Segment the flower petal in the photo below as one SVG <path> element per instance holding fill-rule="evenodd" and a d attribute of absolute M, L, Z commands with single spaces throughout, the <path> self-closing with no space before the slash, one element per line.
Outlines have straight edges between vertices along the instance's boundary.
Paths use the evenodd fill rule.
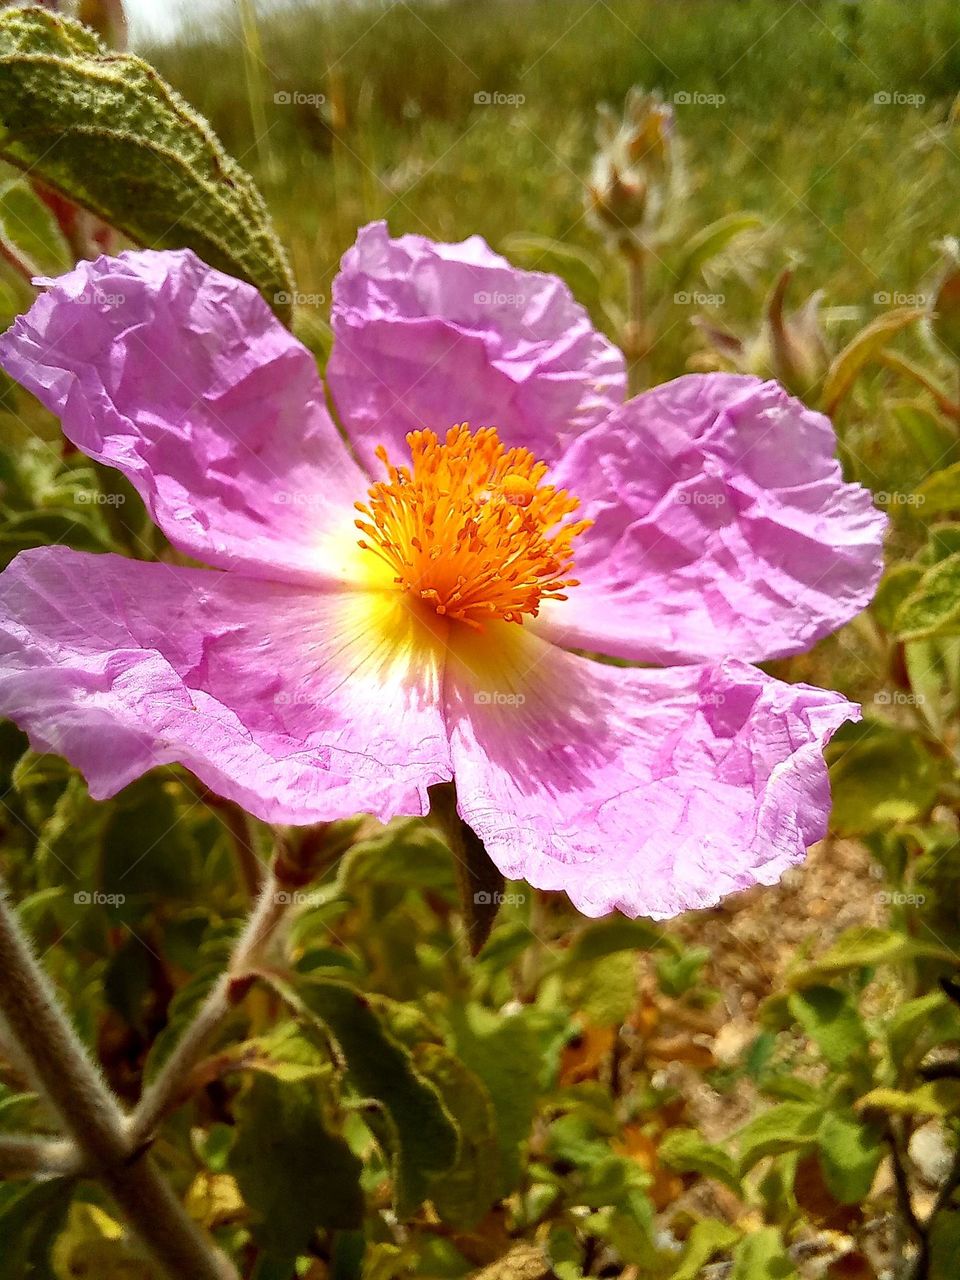
<path fill-rule="evenodd" d="M 192 252 L 143 251 L 85 262 L 55 281 L 0 340 L 0 364 L 61 418 L 65 435 L 87 454 L 126 473 L 141 493 L 155 521 L 178 549 L 218 567 L 242 567 L 255 575 L 302 581 L 337 576 L 336 546 L 324 546 L 329 534 L 352 529 L 352 503 L 364 495 L 368 483 L 339 437 L 325 407 L 323 390 L 312 355 L 283 327 L 254 288 L 205 266 Z"/>
<path fill-rule="evenodd" d="M 404 609 L 386 616 L 384 595 L 312 590 L 222 573 L 48 548 L 21 553 L 0 577 L 0 713 L 26 729 L 35 748 L 64 755 L 83 772 L 96 799 L 106 798 L 154 765 L 180 761 L 208 786 L 268 822 L 309 823 L 367 811 L 385 820 L 400 813 L 425 814 L 427 786 L 451 777 L 440 699 L 441 641 L 420 634 Z"/>
<path fill-rule="evenodd" d="M 481 651 L 447 667 L 447 714 L 460 811 L 503 873 L 541 888 L 565 890 L 579 910 L 594 917 L 618 909 L 631 916 L 668 917 L 685 910 L 713 906 L 731 891 L 776 882 L 825 833 L 831 798 L 822 747 L 840 724 L 860 713 L 840 695 L 803 685 L 787 685 L 740 661 L 654 671 L 616 668 L 568 654 L 517 628 L 503 632 L 495 658 Z"/>
<path fill-rule="evenodd" d="M 545 608 L 538 629 L 557 643 L 643 662 L 685 662 L 717 658 L 731 653 L 752 661 L 798 653 L 849 620 L 870 602 L 882 569 L 882 537 L 887 522 L 863 487 L 844 482 L 834 456 L 835 436 L 829 420 L 788 396 L 777 384 L 735 374 L 684 376 L 631 400 L 603 424 L 574 442 L 550 478 L 582 499 L 577 518 L 588 515 L 595 523 L 577 542 L 574 573 L 582 584 L 570 590 L 570 599 Z"/>
<path fill-rule="evenodd" d="M 362 228 L 354 247 L 345 254 L 334 288 L 332 319 L 335 341 L 326 373 L 333 397 L 359 457 L 374 467 L 374 449 L 382 442 L 395 459 L 406 456 L 405 435 L 424 426 L 440 433 L 459 422 L 496 427 L 507 445 L 528 447 L 542 460 L 555 459 L 566 441 L 605 418 L 623 399 L 626 384 L 623 356 L 593 327 L 587 314 L 557 276 L 515 269 L 477 235 L 459 244 L 441 244 L 413 234 L 391 240 L 385 222 Z"/>

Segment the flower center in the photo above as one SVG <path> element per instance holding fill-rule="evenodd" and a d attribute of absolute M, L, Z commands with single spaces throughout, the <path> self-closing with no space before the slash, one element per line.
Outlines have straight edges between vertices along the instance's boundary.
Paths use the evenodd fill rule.
<path fill-rule="evenodd" d="M 370 487 L 368 503 L 355 504 L 362 517 L 355 524 L 365 536 L 358 545 L 378 555 L 392 569 L 397 585 L 432 606 L 438 614 L 477 628 L 492 618 L 521 623 L 525 614 L 536 616 L 542 599 L 566 599 L 565 589 L 578 584 L 569 574 L 573 566 L 572 540 L 592 522 L 560 522 L 580 505 L 568 492 L 541 483 L 548 468 L 523 447 L 506 450 L 492 427 L 472 432 L 466 423 L 451 428 L 442 442 L 432 430 L 417 430 L 407 435 L 413 460 L 410 468 L 393 466 L 382 446 L 376 450 L 390 477 Z"/>

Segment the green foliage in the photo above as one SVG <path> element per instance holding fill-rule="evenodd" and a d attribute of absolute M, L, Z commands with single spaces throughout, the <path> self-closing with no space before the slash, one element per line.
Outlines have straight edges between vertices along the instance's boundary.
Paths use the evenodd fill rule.
<path fill-rule="evenodd" d="M 440 1092 L 415 1069 L 411 1056 L 391 1034 L 365 995 L 345 984 L 324 979 L 301 979 L 294 986 L 274 976 L 271 983 L 297 1013 L 316 1019 L 321 1033 L 330 1035 L 359 1094 L 375 1101 L 376 1109 L 368 1112 L 368 1120 L 376 1130 L 381 1115 L 387 1143 L 393 1154 L 394 1193 L 399 1214 L 407 1216 L 425 1196 L 431 1179 L 450 1170 L 457 1157 L 457 1131 L 442 1102 Z"/>
<path fill-rule="evenodd" d="M 521 1014 L 503 1018 L 476 1003 L 464 1007 L 451 1009 L 449 1015 L 455 1049 L 462 1060 L 485 1085 L 496 1111 L 499 1152 L 499 1193 L 508 1194 L 517 1185 L 523 1165 L 523 1145 L 529 1134 L 538 1092 L 539 1046 L 528 1020 Z"/>
<path fill-rule="evenodd" d="M 815 985 L 791 993 L 789 999 L 790 1012 L 831 1066 L 839 1070 L 848 1069 L 859 1063 L 865 1063 L 869 1055 L 869 1042 L 867 1033 L 854 1000 L 845 992 L 834 987 Z"/>
<path fill-rule="evenodd" d="M 658 1151 L 659 1159 L 680 1172 L 700 1174 L 724 1183 L 739 1195 L 742 1189 L 736 1163 L 728 1151 L 717 1145 L 707 1142 L 695 1129 L 676 1129 L 667 1135 L 660 1145 Z"/>
<path fill-rule="evenodd" d="M 796 1271 L 789 1259 L 778 1231 L 772 1227 L 763 1229 L 745 1237 L 734 1250 L 734 1264 L 731 1274 L 731 1280 L 796 1280 Z"/>
<path fill-rule="evenodd" d="M 847 726 L 830 751 L 832 784 L 836 792 L 832 819 L 835 831 L 843 835 L 866 835 L 897 822 L 908 822 L 924 816 L 931 808 L 938 794 L 940 770 L 922 738 L 916 734 L 878 721 L 866 720 L 857 725 Z"/>
<path fill-rule="evenodd" d="M 50 1181 L 24 1185 L 11 1182 L 0 1186 L 0 1237 L 5 1242 L 0 1254 L 0 1280 L 21 1280 L 26 1275 L 40 1280 L 56 1280 L 50 1267 L 49 1252 L 51 1240 L 55 1238 L 67 1215 L 73 1190 L 71 1183 L 63 1178 Z"/>
<path fill-rule="evenodd" d="M 101 217 L 138 243 L 156 248 L 192 247 L 209 264 L 254 283 L 281 313 L 288 313 L 293 287 L 283 253 L 259 193 L 249 176 L 225 153 L 209 126 L 141 58 L 109 52 L 88 29 L 39 7 L 6 9 L 0 17 L 0 156 Z"/>
<path fill-rule="evenodd" d="M 270 1075 L 257 1073 L 234 1109 L 238 1135 L 229 1157 L 229 1166 L 254 1217 L 253 1234 L 266 1251 L 290 1264 L 307 1249 L 316 1229 L 356 1230 L 363 1225 L 365 1204 L 360 1182 L 362 1164 L 343 1138 L 329 1131 L 324 1119 L 324 1100 L 311 1081 L 283 1082 Z"/>
<path fill-rule="evenodd" d="M 815 1143 L 822 1117 L 822 1108 L 818 1103 L 786 1101 L 778 1104 L 750 1120 L 737 1134 L 740 1157 L 740 1172 L 745 1175 L 760 1160 L 768 1156 L 790 1151 L 812 1148 Z"/>
<path fill-rule="evenodd" d="M 458 1133 L 458 1150 L 455 1164 L 434 1179 L 430 1195 L 442 1219 L 460 1228 L 473 1228 L 499 1198 L 501 1155 L 497 1112 L 490 1093 L 480 1078 L 457 1057 L 440 1045 L 424 1044 L 416 1056 L 417 1068 L 437 1089 L 446 1111 L 456 1122 Z"/>
<path fill-rule="evenodd" d="M 829 1110 L 823 1117 L 817 1134 L 818 1152 L 827 1187 L 840 1204 L 859 1204 L 867 1198 L 885 1151 L 881 1131 L 874 1125 L 862 1119 L 849 1110 Z"/>

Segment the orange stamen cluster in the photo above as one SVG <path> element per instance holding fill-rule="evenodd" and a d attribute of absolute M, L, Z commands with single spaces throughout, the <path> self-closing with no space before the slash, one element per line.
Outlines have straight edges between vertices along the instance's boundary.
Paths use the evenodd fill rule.
<path fill-rule="evenodd" d="M 407 436 L 412 456 L 411 468 L 393 466 L 382 446 L 376 450 L 390 477 L 370 487 L 368 504 L 355 504 L 362 517 L 355 524 L 365 536 L 358 545 L 378 555 L 393 570 L 395 582 L 444 616 L 476 628 L 492 618 L 521 623 L 525 614 L 536 616 L 542 599 L 565 599 L 564 589 L 578 584 L 569 574 L 573 566 L 572 541 L 591 521 L 559 523 L 579 506 L 578 500 L 542 482 L 548 468 L 523 447 L 506 450 L 492 427 L 471 432 L 466 423 L 450 428 L 443 443 L 432 430 L 416 430 Z"/>

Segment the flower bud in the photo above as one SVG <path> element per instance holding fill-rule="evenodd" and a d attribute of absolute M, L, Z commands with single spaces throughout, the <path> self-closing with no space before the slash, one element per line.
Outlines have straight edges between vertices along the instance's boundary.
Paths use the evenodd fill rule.
<path fill-rule="evenodd" d="M 670 205 L 679 194 L 681 175 L 673 109 L 656 92 L 646 93 L 634 86 L 628 93 L 622 118 L 607 107 L 600 107 L 597 134 L 598 149 L 588 187 L 587 208 L 595 223 L 604 231 L 619 237 L 644 241 L 654 238 Z"/>

